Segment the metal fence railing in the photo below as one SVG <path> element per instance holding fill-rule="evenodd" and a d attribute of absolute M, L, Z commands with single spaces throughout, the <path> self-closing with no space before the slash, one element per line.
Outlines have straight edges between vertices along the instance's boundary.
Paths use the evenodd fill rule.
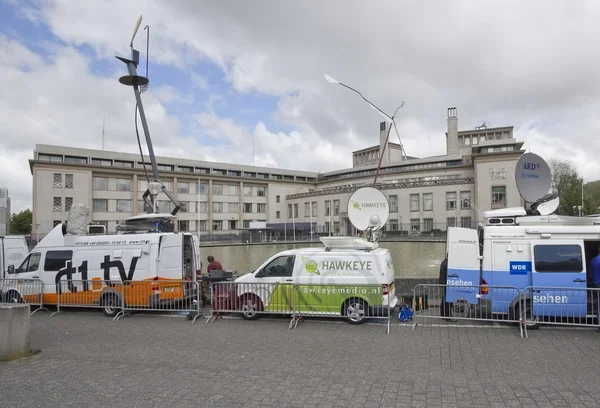
<path fill-rule="evenodd" d="M 121 286 L 120 306 L 121 310 L 116 317 L 116 321 L 129 312 L 138 311 L 167 312 L 187 312 L 190 319 L 195 323 L 196 319 L 202 315 L 202 295 L 199 282 L 189 281 L 184 280 L 180 281 L 172 280 L 153 280 L 149 281 L 130 281 L 124 282 Z"/>
<path fill-rule="evenodd" d="M 417 284 L 413 291 L 412 307 L 415 313 L 414 318 L 413 329 L 417 326 L 419 319 L 445 319 L 513 323 L 519 324 L 521 338 L 527 337 L 525 319 L 527 299 L 523 291 L 515 287 L 504 286 L 470 285 L 422 284 Z"/>
<path fill-rule="evenodd" d="M 525 321 L 528 329 L 536 329 L 541 325 L 556 325 L 590 327 L 600 327 L 600 321 L 598 320 L 599 312 L 600 288 L 574 288 L 531 286 L 524 289 L 523 292 L 526 299 L 525 310 Z"/>
<path fill-rule="evenodd" d="M 39 306 L 30 313 L 32 314 L 39 310 L 48 310 L 44 305 L 44 285 L 42 280 L 38 278 L 33 278 L 29 279 L 0 279 L 0 303 L 26 303 L 32 306 Z"/>
<path fill-rule="evenodd" d="M 306 317 L 323 317 L 344 318 L 351 323 L 357 324 L 366 322 L 373 319 L 381 320 L 387 324 L 388 334 L 391 322 L 390 297 L 389 292 L 381 285 L 300 285 L 289 283 L 254 283 L 232 282 L 218 282 L 212 284 L 211 297 L 211 316 L 206 322 L 211 322 L 225 314 L 236 313 L 248 320 L 255 320 L 261 315 L 283 315 L 292 317 L 288 328 L 295 328 L 300 320 Z"/>

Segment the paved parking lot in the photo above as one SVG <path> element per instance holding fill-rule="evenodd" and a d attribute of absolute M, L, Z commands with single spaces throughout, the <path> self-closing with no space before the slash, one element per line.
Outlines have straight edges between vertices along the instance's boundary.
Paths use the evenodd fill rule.
<path fill-rule="evenodd" d="M 509 326 L 471 328 L 463 326 L 412 328 L 395 325 L 388 336 L 382 326 L 310 321 L 301 322 L 295 330 L 287 331 L 287 319 L 266 319 L 250 322 L 238 319 L 223 319 L 207 325 L 201 320 L 194 325 L 182 318 L 136 315 L 114 322 L 98 313 L 73 311 L 50 318 L 48 313 L 40 312 L 32 316 L 32 347 L 42 352 L 26 359 L 0 364 L 0 400 L 4 406 L 17 407 L 109 406 L 114 407 L 194 406 L 213 407 L 252 406 L 260 407 L 307 406 L 359 407 L 368 406 L 455 407 L 482 406 L 513 407 L 550 406 L 600 407 L 599 367 L 600 361 L 600 333 L 594 330 L 545 328 L 529 333 L 529 339 L 520 339 L 517 328 Z"/>

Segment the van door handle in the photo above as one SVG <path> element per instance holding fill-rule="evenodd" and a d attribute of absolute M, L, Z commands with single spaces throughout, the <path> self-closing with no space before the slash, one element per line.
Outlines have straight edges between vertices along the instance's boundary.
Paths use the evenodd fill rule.
<path fill-rule="evenodd" d="M 447 276 L 447 277 L 456 278 L 460 277 L 456 274 L 450 274 L 448 275 Z"/>
<path fill-rule="evenodd" d="M 39 278 L 39 276 L 32 276 L 32 278 Z"/>
<path fill-rule="evenodd" d="M 293 282 L 293 279 L 287 279 L 284 281 L 289 282 Z"/>
<path fill-rule="evenodd" d="M 581 283 L 586 282 L 584 279 L 577 279 L 573 280 L 573 282 Z"/>

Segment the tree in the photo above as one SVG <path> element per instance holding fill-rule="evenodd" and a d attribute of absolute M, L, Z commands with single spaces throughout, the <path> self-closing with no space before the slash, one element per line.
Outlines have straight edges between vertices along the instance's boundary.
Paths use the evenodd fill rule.
<path fill-rule="evenodd" d="M 579 215 L 579 210 L 575 207 L 582 206 L 582 196 L 583 180 L 579 175 L 576 168 L 570 161 L 553 159 L 549 163 L 552 175 L 552 181 L 553 185 L 558 191 L 560 199 L 560 205 L 555 214 L 564 215 Z M 584 188 L 583 206 L 582 215 L 596 214 L 597 210 L 597 204 L 591 196 L 585 194 Z"/>
<path fill-rule="evenodd" d="M 31 210 L 27 209 L 17 214 L 13 214 L 11 218 L 10 225 L 10 234 L 30 234 L 32 225 L 32 214 Z"/>

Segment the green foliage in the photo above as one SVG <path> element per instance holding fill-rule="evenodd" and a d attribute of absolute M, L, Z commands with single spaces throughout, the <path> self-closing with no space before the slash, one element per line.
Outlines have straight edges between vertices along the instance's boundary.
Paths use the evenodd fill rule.
<path fill-rule="evenodd" d="M 30 234 L 32 225 L 32 214 L 31 210 L 27 209 L 17 214 L 13 214 L 11 218 L 10 225 L 10 234 Z"/>
<path fill-rule="evenodd" d="M 576 168 L 570 161 L 552 159 L 549 164 L 552 174 L 552 179 L 554 187 L 558 190 L 560 199 L 560 205 L 555 214 L 566 215 L 579 215 L 579 210 L 575 207 L 582 206 L 582 187 L 583 189 L 583 208 L 582 215 L 588 215 L 597 213 L 597 207 L 598 201 L 588 194 L 583 184 L 583 180 L 579 175 Z"/>

